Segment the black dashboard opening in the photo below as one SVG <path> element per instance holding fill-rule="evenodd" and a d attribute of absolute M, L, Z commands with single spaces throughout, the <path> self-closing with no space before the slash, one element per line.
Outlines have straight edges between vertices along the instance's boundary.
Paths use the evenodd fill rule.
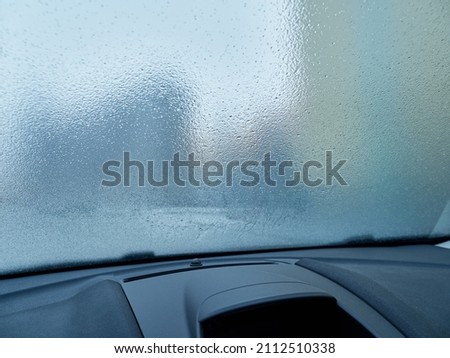
<path fill-rule="evenodd" d="M 202 336 L 208 338 L 373 338 L 372 334 L 356 320 L 338 306 L 336 300 L 332 297 L 300 297 L 280 300 L 273 302 L 259 304 L 223 313 L 209 318 L 201 322 Z"/>

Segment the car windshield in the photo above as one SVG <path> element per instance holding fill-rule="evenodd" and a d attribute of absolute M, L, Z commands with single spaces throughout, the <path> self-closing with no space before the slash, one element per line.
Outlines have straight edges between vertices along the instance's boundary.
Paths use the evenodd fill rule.
<path fill-rule="evenodd" d="M 295 1 L 60 1 L 0 1 L 0 186 L 0 274 L 47 268 L 165 256 L 283 248 L 311 247 L 392 240 L 443 237 L 450 233 L 450 66 L 450 4 L 446 1 Z"/>

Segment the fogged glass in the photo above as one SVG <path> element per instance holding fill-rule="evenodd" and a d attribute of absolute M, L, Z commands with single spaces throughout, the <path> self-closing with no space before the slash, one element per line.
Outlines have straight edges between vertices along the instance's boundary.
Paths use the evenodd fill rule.
<path fill-rule="evenodd" d="M 54 265 L 126 259 L 143 256 L 285 247 L 316 246 L 357 241 L 421 237 L 450 234 L 449 210 L 444 211 L 450 195 L 450 4 L 446 1 L 237 1 L 60 1 L 1 1 L 0 6 L 0 147 L 1 157 L 0 272 L 10 272 Z M 324 179 L 320 185 L 285 185 L 279 166 L 270 169 L 278 184 L 268 185 L 259 165 L 259 184 L 244 187 L 239 181 L 250 177 L 236 168 L 232 169 L 233 184 L 177 186 L 171 176 L 168 185 L 158 187 L 148 184 L 148 161 L 153 161 L 155 179 L 164 174 L 162 160 L 172 160 L 176 152 L 183 161 L 192 152 L 198 162 L 262 161 L 267 152 L 275 162 L 292 161 L 292 167 L 285 166 L 284 178 L 292 179 L 305 163 L 314 161 L 306 180 Z M 124 185 L 124 152 L 134 161 L 140 161 L 144 166 L 144 186 L 139 186 L 140 168 L 130 167 L 129 185 Z M 104 171 L 104 162 L 120 162 L 114 169 L 121 179 L 120 185 L 101 185 L 115 178 Z M 327 185 L 327 165 L 335 165 L 345 160 L 339 171 L 346 185 L 331 175 L 331 185 Z M 202 168 L 195 167 L 197 179 L 202 177 Z M 332 154 L 332 163 L 327 163 L 327 151 Z M 186 167 L 180 177 L 187 179 Z"/>

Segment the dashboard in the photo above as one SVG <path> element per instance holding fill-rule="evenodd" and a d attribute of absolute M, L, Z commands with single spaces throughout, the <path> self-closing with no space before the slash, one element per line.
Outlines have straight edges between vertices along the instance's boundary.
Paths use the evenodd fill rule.
<path fill-rule="evenodd" d="M 166 260 L 157 262 L 89 268 L 3 278 L 0 282 L 0 337 L 306 337 L 450 337 L 450 249 L 433 245 L 403 245 L 401 246 L 328 248 L 276 251 Z"/>

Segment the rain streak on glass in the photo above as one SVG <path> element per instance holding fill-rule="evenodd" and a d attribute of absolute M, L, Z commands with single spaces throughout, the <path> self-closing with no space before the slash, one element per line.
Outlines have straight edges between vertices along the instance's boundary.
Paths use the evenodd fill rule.
<path fill-rule="evenodd" d="M 40 267 L 127 258 L 136 254 L 157 255 L 335 244 L 349 238 L 371 235 L 374 239 L 430 235 L 450 197 L 450 4 L 445 1 L 291 1 L 60 1 L 0 1 L 0 241 L 0 274 Z M 122 159 L 124 150 L 130 152 L 132 160 L 170 160 L 176 151 L 184 158 L 192 151 L 200 161 L 262 160 L 265 153 L 270 152 L 275 160 L 292 160 L 297 166 L 311 159 L 325 163 L 325 152 L 332 149 L 335 160 L 348 160 L 340 171 L 349 185 L 277 187 L 261 184 L 254 187 L 227 186 L 138 187 L 135 167 L 130 186 L 101 187 L 103 162 Z M 311 170 L 311 179 L 324 175 L 324 169 Z"/>

